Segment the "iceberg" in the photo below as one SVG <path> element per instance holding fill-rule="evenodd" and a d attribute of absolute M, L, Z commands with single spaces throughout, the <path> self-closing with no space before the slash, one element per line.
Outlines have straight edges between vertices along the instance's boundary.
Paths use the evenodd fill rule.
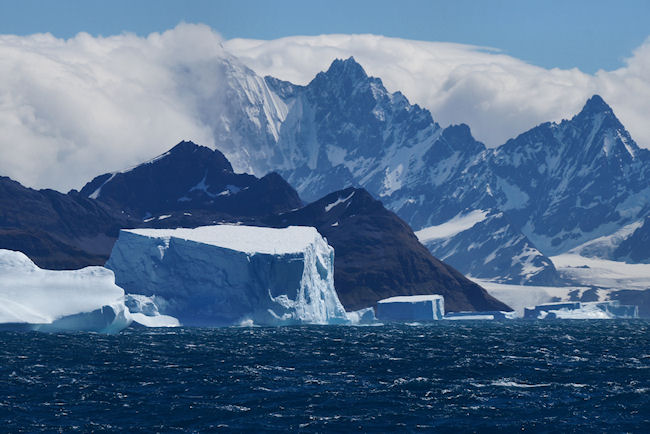
<path fill-rule="evenodd" d="M 377 319 L 375 315 L 374 308 L 370 307 L 362 309 L 356 311 L 346 312 L 348 319 L 352 325 L 367 325 L 377 323 Z"/>
<path fill-rule="evenodd" d="M 148 297 L 137 294 L 126 294 L 125 299 L 125 304 L 128 309 L 130 316 L 134 322 L 146 327 L 178 327 L 181 325 L 177 318 L 166 315 L 161 315 L 160 313 L 154 297 Z"/>
<path fill-rule="evenodd" d="M 2 329 L 14 329 L 52 331 L 89 331 L 105 333 L 115 333 L 130 325 L 132 319 L 124 303 L 124 291 L 115 285 L 113 272 L 105 268 L 96 266 L 70 271 L 56 271 L 40 269 L 25 254 L 16 251 L 0 249 L 0 325 Z"/>
<path fill-rule="evenodd" d="M 398 296 L 385 299 L 378 301 L 376 314 L 378 321 L 389 322 L 414 321 L 428 321 L 439 320 L 444 317 L 444 297 L 440 295 L 416 295 L 414 296 Z"/>
<path fill-rule="evenodd" d="M 462 312 L 453 312 L 445 314 L 443 319 L 448 320 L 454 320 L 458 321 L 467 320 L 508 320 L 516 318 L 516 312 L 512 311 L 511 312 L 499 311 L 479 311 L 475 312 L 467 311 Z"/>
<path fill-rule="evenodd" d="M 117 284 L 129 292 L 153 298 L 161 314 L 177 318 L 183 325 L 209 327 L 248 324 L 265 325 L 314 324 L 343 324 L 350 323 L 335 291 L 333 277 L 334 251 L 313 227 L 292 226 L 282 229 L 233 225 L 218 225 L 186 229 L 140 229 L 122 230 L 106 265 L 115 273 Z"/>
<path fill-rule="evenodd" d="M 638 306 L 632 305 L 622 305 L 617 301 L 605 301 L 603 302 L 575 302 L 553 303 L 538 305 L 533 308 L 525 308 L 524 315 L 524 319 L 603 319 L 626 318 L 639 318 Z"/>

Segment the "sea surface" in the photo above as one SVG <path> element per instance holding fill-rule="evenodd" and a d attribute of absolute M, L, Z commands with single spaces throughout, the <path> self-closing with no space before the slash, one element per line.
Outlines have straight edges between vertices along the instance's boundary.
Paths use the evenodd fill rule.
<path fill-rule="evenodd" d="M 111 336 L 85 333 L 53 334 L 30 332 L 0 332 L 0 432 L 29 431 L 225 431 L 382 432 L 555 431 L 568 432 L 650 432 L 650 322 L 642 320 L 575 320 L 543 322 L 441 322 L 425 325 L 370 326 L 366 327 L 334 326 L 198 329 L 133 329 Z"/>

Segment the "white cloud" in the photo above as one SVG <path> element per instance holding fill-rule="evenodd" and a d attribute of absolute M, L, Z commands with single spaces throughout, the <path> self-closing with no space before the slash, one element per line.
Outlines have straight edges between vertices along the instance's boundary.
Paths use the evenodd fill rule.
<path fill-rule="evenodd" d="M 369 35 L 334 35 L 315 37 L 293 37 L 271 41 L 233 40 L 224 42 L 214 30 L 204 25 L 181 24 L 166 32 L 142 37 L 126 34 L 102 38 L 82 33 L 66 41 L 46 34 L 24 36 L 0 35 L 0 175 L 9 176 L 31 187 L 77 188 L 98 174 L 131 166 L 163 152 L 184 138 L 212 147 L 222 128 L 221 112 L 229 100 L 224 84 L 229 78 L 223 76 L 223 59 L 233 53 L 258 72 L 302 84 L 309 82 L 316 73 L 327 68 L 333 59 L 353 55 L 371 75 L 381 77 L 390 91 L 402 90 L 411 100 L 429 108 L 441 124 L 467 122 L 478 138 L 493 146 L 541 122 L 569 117 L 578 111 L 590 95 L 599 92 L 612 107 L 640 144 L 650 145 L 650 123 L 646 122 L 650 107 L 650 40 L 637 49 L 622 69 L 590 75 L 580 71 L 539 68 L 492 50 L 457 44 L 420 42 Z"/>
<path fill-rule="evenodd" d="M 579 111 L 590 96 L 598 92 L 610 105 L 641 146 L 650 146 L 650 125 L 645 114 L 650 113 L 650 39 L 636 51 L 623 68 L 613 72 L 600 71 L 594 75 L 586 74 L 578 70 L 544 69 L 487 48 L 457 44 L 415 41 L 371 35 L 326 35 L 311 37 L 290 37 L 269 41 L 234 39 L 224 43 L 224 47 L 261 75 L 271 75 L 300 84 L 307 84 L 319 70 L 327 69 L 333 58 L 345 58 L 352 56 L 363 65 L 369 75 L 380 77 L 390 91 L 401 90 L 410 100 L 431 110 L 434 118 L 443 125 L 463 122 L 470 125 L 475 136 L 490 146 L 496 146 L 542 122 L 559 120 L 570 117 Z"/>
<path fill-rule="evenodd" d="M 11 177 L 29 186 L 57 188 L 64 191 L 70 188 L 78 188 L 98 174 L 131 166 L 163 152 L 185 137 L 213 146 L 211 129 L 199 121 L 195 95 L 219 84 L 219 75 L 212 75 L 210 83 L 200 80 L 201 71 L 211 70 L 210 64 L 224 56 L 220 37 L 207 26 L 182 24 L 162 34 L 154 33 L 143 39 L 130 33 L 101 39 L 82 33 L 68 40 L 57 39 L 47 33 L 23 37 L 0 35 L 0 174 Z"/>

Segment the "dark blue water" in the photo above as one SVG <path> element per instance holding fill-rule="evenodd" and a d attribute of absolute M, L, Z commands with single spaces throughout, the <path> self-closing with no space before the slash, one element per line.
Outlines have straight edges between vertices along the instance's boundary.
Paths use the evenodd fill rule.
<path fill-rule="evenodd" d="M 224 329 L 132 330 L 114 336 L 79 334 L 0 333 L 0 418 L 2 431 L 93 431 L 210 431 L 214 430 L 287 431 L 474 431 L 496 430 L 650 432 L 650 322 L 639 320 L 602 321 L 437 323 L 424 326 L 244 328 Z"/>

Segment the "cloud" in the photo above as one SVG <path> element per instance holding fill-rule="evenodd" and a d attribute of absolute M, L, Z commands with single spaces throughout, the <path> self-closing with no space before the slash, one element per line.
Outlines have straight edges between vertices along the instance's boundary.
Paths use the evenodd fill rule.
<path fill-rule="evenodd" d="M 457 44 L 416 41 L 372 35 L 324 35 L 312 37 L 290 37 L 269 41 L 235 39 L 224 42 L 224 47 L 258 73 L 271 75 L 300 84 L 308 83 L 318 71 L 326 69 L 333 58 L 345 58 L 352 56 L 363 65 L 369 75 L 380 77 L 390 91 L 401 90 L 411 101 L 430 109 L 435 119 L 443 125 L 465 123 L 470 125 L 475 136 L 490 146 L 496 146 L 542 122 L 559 120 L 570 117 L 579 111 L 590 96 L 597 92 L 609 103 L 641 147 L 650 147 L 650 125 L 645 114 L 650 113 L 650 39 L 635 51 L 632 57 L 626 60 L 626 66 L 615 71 L 598 71 L 594 76 L 577 70 L 547 69 L 532 65 L 489 48 Z"/>
<path fill-rule="evenodd" d="M 64 191 L 70 188 L 78 188 L 98 174 L 131 166 L 163 152 L 185 137 L 213 146 L 213 135 L 209 126 L 200 121 L 197 103 L 199 94 L 209 94 L 219 85 L 220 77 L 214 67 L 225 56 L 219 35 L 206 26 L 183 24 L 162 34 L 154 33 L 145 38 L 129 34 L 101 38 L 82 33 L 68 40 L 57 39 L 47 33 L 22 37 L 6 35 L 0 37 L 0 174 L 14 178 L 29 186 L 55 188 Z M 206 80 L 207 73 L 214 73 Z"/>
<path fill-rule="evenodd" d="M 650 107 L 650 40 L 637 49 L 621 69 L 588 75 L 578 70 L 542 69 L 491 49 L 457 44 L 421 42 L 370 35 L 331 35 L 315 37 L 292 37 L 270 41 L 240 40 L 223 41 L 216 31 L 205 25 L 181 24 L 171 30 L 142 37 L 127 33 L 108 37 L 95 37 L 82 33 L 65 41 L 44 33 L 27 36 L 0 35 L 0 175 L 9 176 L 31 187 L 50 187 L 63 191 L 79 187 L 98 174 L 132 166 L 163 152 L 184 138 L 209 146 L 221 146 L 228 126 L 222 115 L 238 109 L 230 107 L 229 72 L 224 69 L 224 59 L 233 62 L 234 54 L 260 74 L 268 74 L 303 85 L 336 59 L 354 55 L 370 75 L 381 77 L 390 91 L 401 90 L 411 100 L 431 110 L 435 119 L 443 125 L 464 122 L 470 125 L 476 137 L 490 145 L 499 144 L 541 122 L 573 116 L 592 93 L 599 93 L 609 102 L 640 145 L 650 145 L 650 123 L 646 122 Z"/>

